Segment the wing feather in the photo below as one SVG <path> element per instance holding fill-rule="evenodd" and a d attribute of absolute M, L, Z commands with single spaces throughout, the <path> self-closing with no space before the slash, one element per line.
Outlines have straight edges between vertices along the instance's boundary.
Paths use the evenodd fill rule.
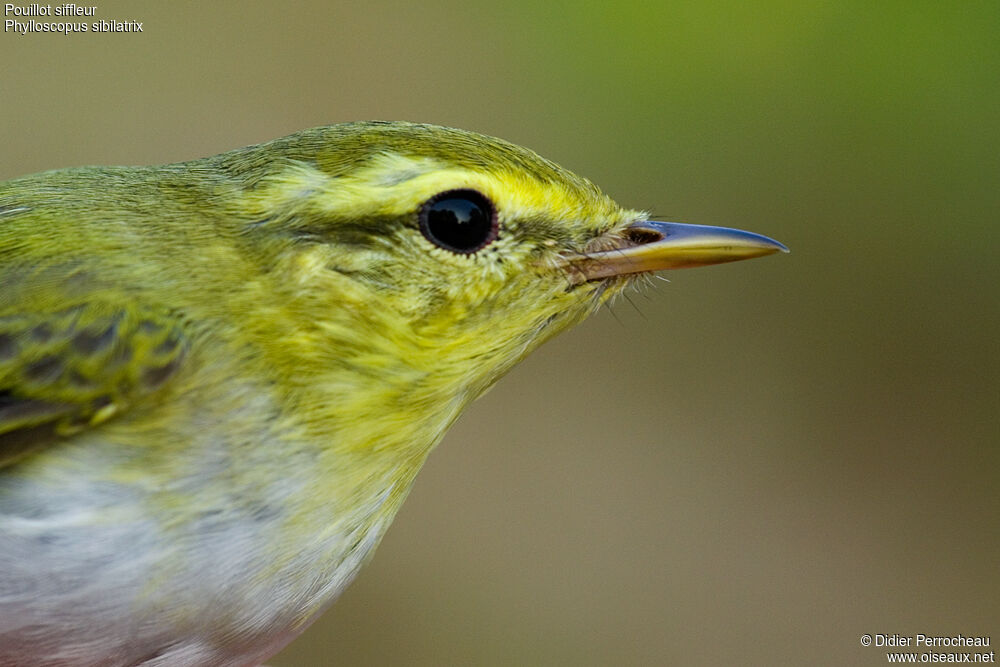
<path fill-rule="evenodd" d="M 132 304 L 111 304 L 91 301 L 52 312 L 17 312 L 0 315 L 0 469 L 55 440 L 97 425 L 122 412 L 137 401 L 163 387 L 181 366 L 187 348 L 182 319 L 166 310 Z"/>

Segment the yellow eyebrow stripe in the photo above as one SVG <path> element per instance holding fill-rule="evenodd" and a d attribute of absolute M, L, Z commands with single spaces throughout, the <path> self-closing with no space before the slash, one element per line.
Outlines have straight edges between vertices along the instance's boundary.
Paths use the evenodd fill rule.
<path fill-rule="evenodd" d="M 508 220 L 541 216 L 549 218 L 555 213 L 560 219 L 573 220 L 599 215 L 611 220 L 621 217 L 621 210 L 604 196 L 583 197 L 559 184 L 544 182 L 522 172 L 512 170 L 484 171 L 448 166 L 433 158 L 407 156 L 394 153 L 380 153 L 363 166 L 346 175 L 332 176 L 307 163 L 291 162 L 244 199 L 255 215 L 282 214 L 297 210 L 339 218 L 361 218 L 375 216 L 403 216 L 416 211 L 424 201 L 443 191 L 466 188 L 477 190 L 493 201 L 502 220 Z"/>

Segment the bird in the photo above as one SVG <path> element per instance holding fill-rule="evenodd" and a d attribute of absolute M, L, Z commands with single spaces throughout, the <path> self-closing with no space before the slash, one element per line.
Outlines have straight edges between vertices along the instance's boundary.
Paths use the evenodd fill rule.
<path fill-rule="evenodd" d="M 771 238 L 735 229 L 650 220 L 647 213 L 621 207 L 590 182 L 515 144 L 467 131 L 421 123 L 372 121 L 326 125 L 206 158 L 159 166 L 67 168 L 0 182 L 0 666 L 258 666 L 296 637 L 334 601 L 371 557 L 428 455 L 465 407 L 540 344 L 580 321 L 650 272 L 746 259 L 788 250 Z"/>

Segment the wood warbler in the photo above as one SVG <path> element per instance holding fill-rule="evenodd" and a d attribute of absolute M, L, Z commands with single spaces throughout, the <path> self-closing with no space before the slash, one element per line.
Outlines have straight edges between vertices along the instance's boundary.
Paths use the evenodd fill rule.
<path fill-rule="evenodd" d="M 359 122 L 318 128 L 209 158 L 156 167 L 89 167 L 51 171 L 0 183 L 0 666 L 257 665 L 289 642 L 344 590 L 377 546 L 427 455 L 466 406 L 541 342 L 582 319 L 644 272 L 745 259 L 785 249 L 774 240 L 738 230 L 649 221 L 644 213 L 621 208 L 589 182 L 519 146 L 466 131 L 401 122 Z"/>

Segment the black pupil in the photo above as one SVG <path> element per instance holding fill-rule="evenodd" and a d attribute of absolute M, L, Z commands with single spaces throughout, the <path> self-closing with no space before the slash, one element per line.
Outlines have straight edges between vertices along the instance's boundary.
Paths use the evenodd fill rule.
<path fill-rule="evenodd" d="M 492 206 L 486 198 L 474 191 L 459 191 L 445 194 L 427 203 L 422 211 L 421 224 L 424 235 L 432 242 L 442 248 L 464 254 L 475 252 L 494 240 L 496 234 Z"/>

